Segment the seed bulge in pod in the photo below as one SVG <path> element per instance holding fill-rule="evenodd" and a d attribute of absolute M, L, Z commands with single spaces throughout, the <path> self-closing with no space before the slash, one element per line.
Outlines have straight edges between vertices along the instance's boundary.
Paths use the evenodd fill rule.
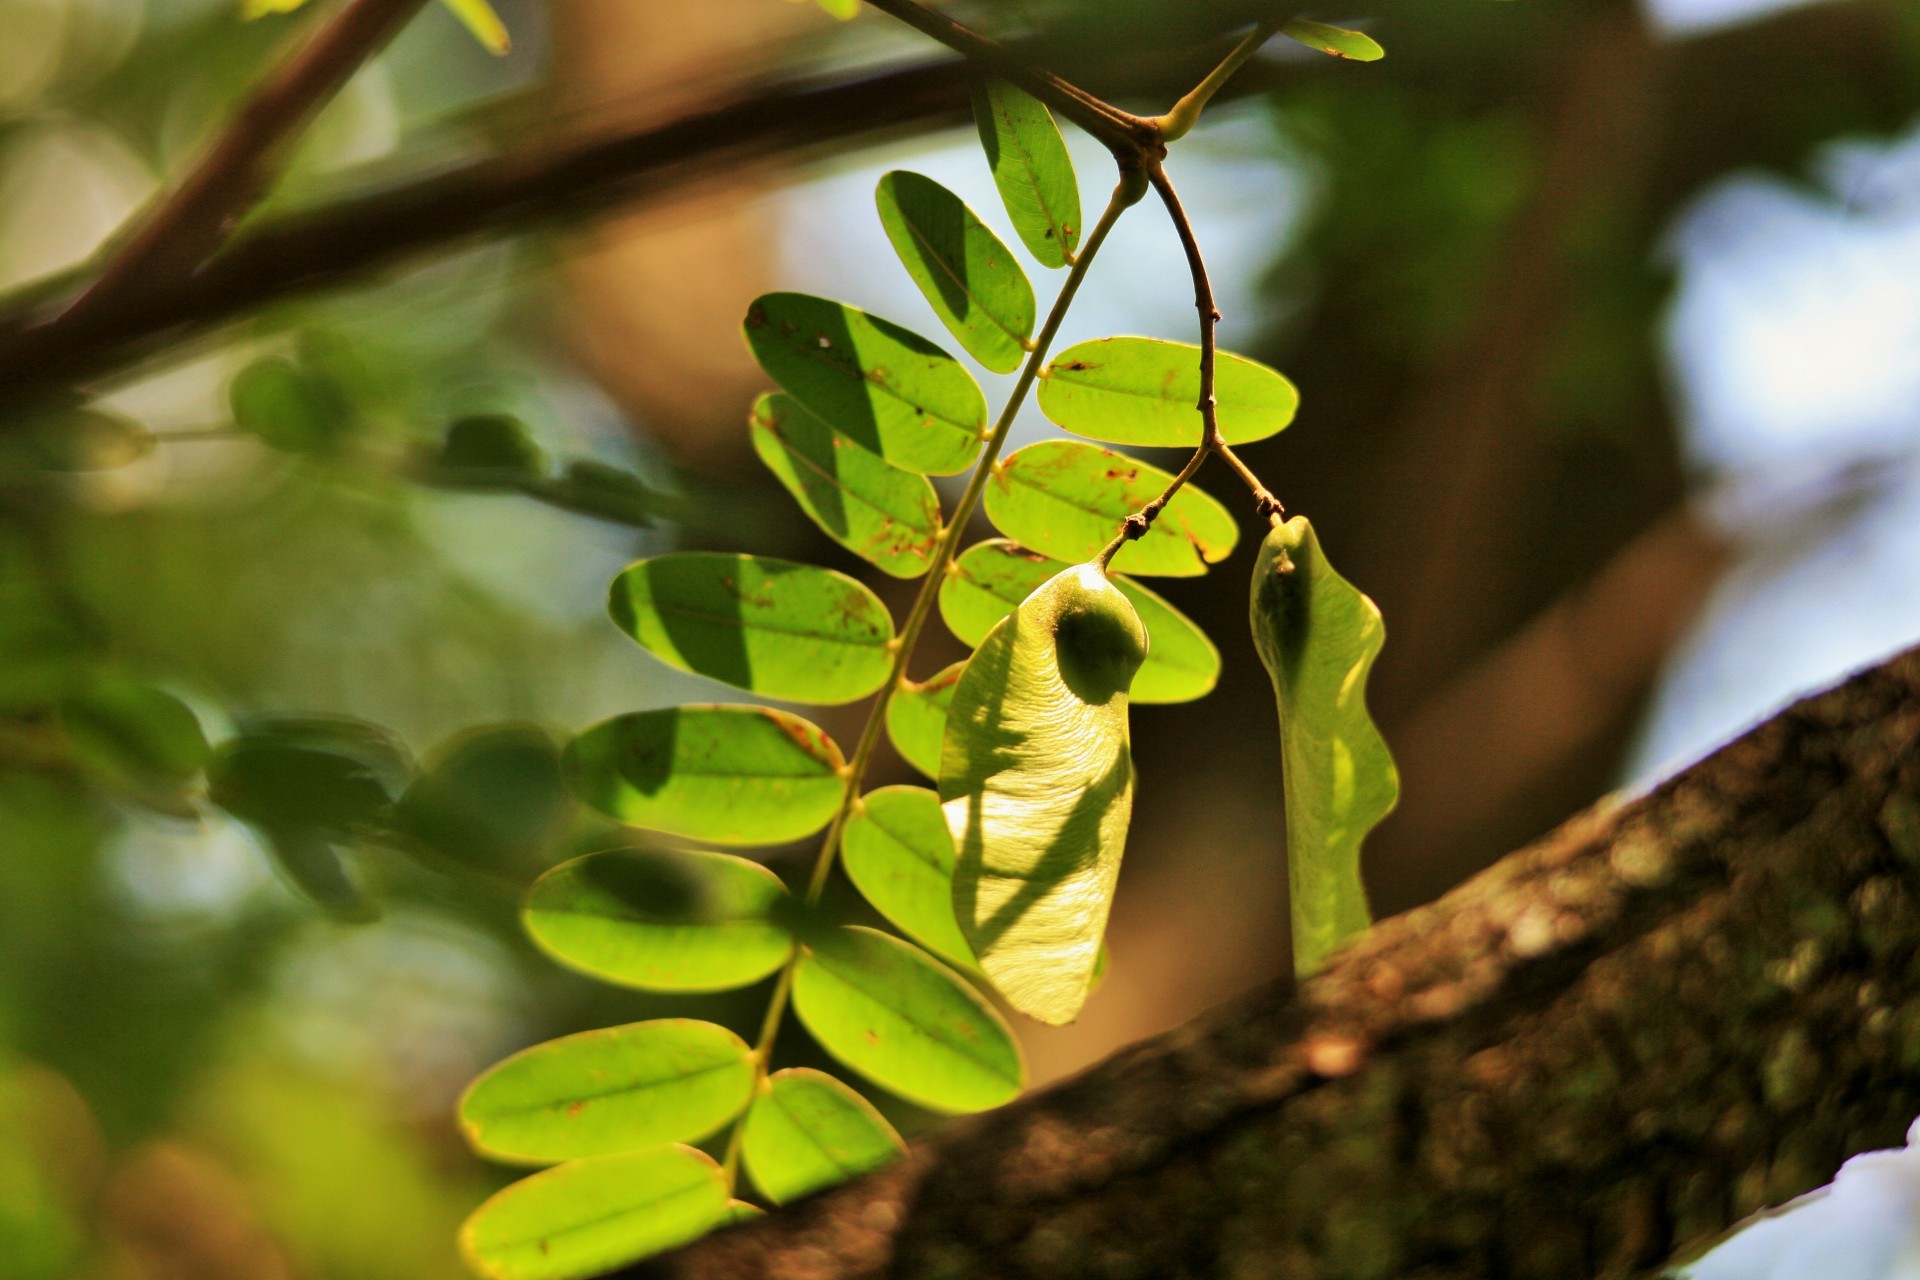
<path fill-rule="evenodd" d="M 1066 569 L 1043 584 L 984 638 L 956 684 L 943 739 L 940 794 L 956 851 L 953 897 L 958 923 L 988 978 L 1013 1007 L 1045 1023 L 1061 1025 L 1074 1019 L 1091 989 L 1130 817 L 1133 784 L 1128 725 L 1128 689 L 1147 652 L 1148 636 L 1132 605 L 1097 566 L 1085 564 Z"/>

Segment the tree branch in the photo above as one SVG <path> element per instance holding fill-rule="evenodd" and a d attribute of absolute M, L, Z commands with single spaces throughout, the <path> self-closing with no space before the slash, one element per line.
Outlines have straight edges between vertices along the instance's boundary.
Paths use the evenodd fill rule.
<path fill-rule="evenodd" d="M 137 286 L 90 316 L 59 319 L 87 282 L 84 270 L 0 297 L 0 402 L 19 404 L 122 371 L 138 361 L 273 303 L 351 284 L 420 256 L 496 235 L 592 216 L 777 158 L 802 159 L 840 147 L 959 123 L 965 117 L 969 68 L 960 61 L 940 61 L 846 79 L 737 86 L 722 102 L 679 118 L 608 135 L 561 137 L 268 222 L 242 237 L 180 287 L 159 291 Z M 1839 58 L 1878 60 L 1864 82 L 1882 99 L 1906 101 L 1905 81 L 1894 75 L 1887 6 L 1856 0 L 1690 42 L 1673 79 L 1685 85 L 1698 65 L 1703 93 L 1766 83 L 1751 67 L 1791 65 L 1808 43 L 1824 37 Z M 1104 51 L 1099 73 L 1110 97 L 1163 99 L 1186 89 L 1211 60 L 1204 36 L 1276 14 L 1268 0 L 1197 2 L 1162 11 L 1179 29 L 1144 28 Z M 1690 151 L 1696 133 L 1718 136 L 1714 113 L 1702 109 L 1672 117 L 1684 137 L 1668 144 L 1687 163 L 1666 181 L 1683 186 L 1718 168 L 1717 150 Z M 1222 93 L 1225 98 L 1257 91 L 1275 80 L 1248 67 Z M 1022 60 L 1041 61 L 1060 44 L 1046 36 L 1010 47 Z M 1345 69 L 1309 63 L 1287 75 L 1336 74 Z"/>
<path fill-rule="evenodd" d="M 219 138 L 174 190 L 144 213 L 96 279 L 72 305 L 73 323 L 134 287 L 156 293 L 174 286 L 198 268 L 270 189 L 275 158 L 367 59 L 379 50 L 422 6 L 426 0 L 353 0 L 313 37 L 288 54 L 242 103 Z"/>
<path fill-rule="evenodd" d="M 1150 148 L 1159 142 L 1159 130 L 1155 122 L 1127 113 L 944 15 L 913 0 L 867 0 L 868 3 L 959 54 L 973 67 L 988 70 L 1026 90 L 1106 145 L 1116 158 L 1137 156 L 1143 148 Z"/>
<path fill-rule="evenodd" d="M 1920 649 L 1798 704 L 1641 799 L 1587 813 L 1424 909 L 1382 923 L 1299 989 L 1284 982 L 1121 1054 L 1078 1078 L 984 1116 L 946 1125 L 882 1172 L 624 1274 L 661 1280 L 789 1280 L 892 1276 L 1031 1278 L 1252 1276 L 1474 1280 L 1644 1275 L 1755 1210 L 1825 1182 L 1849 1154 L 1896 1143 L 1920 1102 L 1920 653 Z"/>

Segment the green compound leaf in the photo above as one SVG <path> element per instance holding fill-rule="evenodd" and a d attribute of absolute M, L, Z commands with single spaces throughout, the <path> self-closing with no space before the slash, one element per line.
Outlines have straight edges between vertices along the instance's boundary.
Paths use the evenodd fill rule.
<path fill-rule="evenodd" d="M 491 1280 L 582 1280 L 696 1240 L 728 1218 L 730 1198 L 722 1170 L 709 1156 L 686 1146 L 668 1146 L 569 1162 L 514 1183 L 484 1202 L 463 1225 L 459 1239 L 461 1251 L 473 1268 Z"/>
<path fill-rule="evenodd" d="M 111 785 L 156 801 L 175 794 L 205 766 L 211 752 L 198 718 L 184 702 L 161 688 L 116 677 L 102 681 L 60 703 L 60 720 L 76 762 Z"/>
<path fill-rule="evenodd" d="M 354 430 L 350 409 L 333 383 L 322 375 L 302 369 L 283 357 L 268 357 L 253 362 L 236 375 L 229 387 L 229 404 L 235 426 L 275 449 L 297 453 L 325 453 L 335 448 Z"/>
<path fill-rule="evenodd" d="M 974 86 L 973 102 L 976 124 L 999 193 L 1018 235 L 1037 261 L 1050 268 L 1061 268 L 1070 262 L 1082 229 L 1078 185 L 1067 149 L 1048 109 L 1026 92 L 1004 81 L 990 78 Z"/>
<path fill-rule="evenodd" d="M 753 1094 L 755 1070 L 750 1047 L 726 1027 L 690 1019 L 664 1019 L 578 1033 L 531 1047 L 496 1064 L 469 1087 L 459 1105 L 460 1127 L 478 1153 L 506 1161 L 542 1163 L 625 1152 L 675 1142 L 692 1142 L 708 1136 L 745 1109 Z"/>
<path fill-rule="evenodd" d="M 1068 431 L 1087 438 L 1128 445 L 1197 448 L 1203 424 L 1196 406 L 1199 394 L 1199 348 L 1193 345 L 1139 337 L 1110 337 L 1077 344 L 1055 358 L 1043 374 L 1037 401 L 1048 418 Z M 1229 352 L 1216 354 L 1215 391 L 1217 421 L 1225 442 L 1235 445 L 1271 437 L 1290 423 L 1298 407 L 1298 392 L 1283 375 L 1264 365 Z"/>
<path fill-rule="evenodd" d="M 894 626 L 886 607 L 870 589 L 842 573 L 777 559 L 730 553 L 686 552 L 635 562 L 614 579 L 609 593 L 609 613 L 618 627 L 655 656 L 675 667 L 770 697 L 825 704 L 850 702 L 876 691 L 891 673 Z"/>
<path fill-rule="evenodd" d="M 841 801 L 844 759 L 837 745 L 814 724 L 784 711 L 754 706 L 697 704 L 618 716 L 586 730 L 567 746 L 563 764 L 569 787 L 582 802 L 623 823 L 726 845 L 778 844 L 802 838 L 827 825 Z"/>
<path fill-rule="evenodd" d="M 927 478 L 894 466 L 841 433 L 782 392 L 760 396 L 748 420 L 756 454 L 827 536 L 894 577 L 919 578 L 931 565 L 943 527 L 938 496 Z"/>
<path fill-rule="evenodd" d="M 756 1186 L 778 1206 L 882 1166 L 904 1150 L 904 1143 L 878 1111 L 855 1091 L 826 1073 L 806 1068 L 792 1068 L 772 1074 L 767 1089 L 754 1102 L 745 1119 L 742 1149 L 746 1168 Z"/>
<path fill-rule="evenodd" d="M 960 929 L 995 988 L 1017 1009 L 1053 1026 L 1073 1021 L 1091 990 L 1131 813 L 1133 774 L 1129 742 L 1127 689 L 1145 654 L 1148 637 L 1129 603 L 1097 567 L 1079 564 L 1051 579 L 988 633 L 956 686 L 944 744 L 939 793 L 957 852 L 952 901 Z"/>
<path fill-rule="evenodd" d="M 534 942 L 559 962 L 605 981 L 649 990 L 689 992 L 720 991 L 747 985 L 779 969 L 791 954 L 793 943 L 785 925 L 793 901 L 779 878 L 761 865 L 730 855 L 689 851 L 621 850 L 591 855 L 559 865 L 533 884 L 523 909 L 523 923 Z"/>
<path fill-rule="evenodd" d="M 547 459 L 521 419 L 503 412 L 467 415 L 451 423 L 433 460 L 434 466 L 454 480 L 477 487 L 509 486 L 523 479 L 545 475 Z"/>
<path fill-rule="evenodd" d="M 947 710 L 954 688 L 965 661 L 951 665 L 922 683 L 904 683 L 887 705 L 886 722 L 889 739 L 904 760 L 930 778 L 937 778 Z"/>
<path fill-rule="evenodd" d="M 1018 1095 L 1025 1082 L 1025 1067 L 1011 1031 L 999 1014 L 967 983 L 914 946 L 873 930 L 850 925 L 825 934 L 806 950 L 794 976 L 793 1002 L 801 1022 L 827 1051 L 850 1068 L 903 1097 L 933 1109 L 950 1112 L 976 1111 L 998 1106 Z"/>
<path fill-rule="evenodd" d="M 893 785 L 867 794 L 846 825 L 841 840 L 844 869 L 857 888 L 887 920 L 947 962 L 968 970 L 979 967 L 954 917 L 952 882 L 955 859 L 953 841 L 936 795 L 925 788 Z"/>
<path fill-rule="evenodd" d="M 594 518 L 635 527 L 650 527 L 658 516 L 671 513 L 669 500 L 629 472 L 591 460 L 580 460 L 570 463 L 559 477 L 526 482 L 523 489 L 549 505 Z"/>
<path fill-rule="evenodd" d="M 856 443 L 907 470 L 930 475 L 954 474 L 970 467 L 987 433 L 985 399 L 971 375 L 944 350 L 902 327 L 835 301 L 796 293 L 770 293 L 752 303 L 743 326 L 746 340 L 763 369 L 799 402 Z"/>
<path fill-rule="evenodd" d="M 1274 528 L 1261 546 L 1254 571 L 1251 610 L 1254 639 L 1275 686 L 1280 719 L 1287 820 L 1287 846 L 1295 969 L 1302 976 L 1317 970 L 1340 943 L 1369 926 L 1370 916 L 1360 873 L 1360 845 L 1366 834 L 1396 806 L 1399 787 L 1397 769 L 1365 706 L 1366 679 L 1385 639 L 1379 608 L 1331 568 L 1307 519 L 1297 516 Z"/>
<path fill-rule="evenodd" d="M 1055 440 L 1028 445 L 996 465 L 984 496 L 989 519 L 1004 533 L 1022 545 L 1069 564 L 1091 560 L 1116 535 L 1123 520 L 1160 494 L 1171 480 L 1171 474 L 1111 450 L 1077 441 Z M 1238 525 L 1223 505 L 1190 483 L 1166 506 L 1145 536 L 1126 545 L 1114 558 L 1113 570 L 1141 575 L 1196 576 L 1229 554 L 1238 540 Z"/>
<path fill-rule="evenodd" d="M 1333 56 L 1364 62 L 1376 61 L 1384 57 L 1384 49 L 1375 41 L 1363 33 L 1302 19 L 1292 19 L 1281 27 L 1281 33 L 1308 47 Z"/>
<path fill-rule="evenodd" d="M 882 224 L 900 260 L 954 338 L 985 367 L 1000 374 L 1014 371 L 1024 359 L 1036 316 L 1033 288 L 1011 252 L 958 197 L 939 183 L 916 173 L 896 169 L 881 177 L 875 195 Z"/>
<path fill-rule="evenodd" d="M 943 618 L 954 635 L 969 645 L 978 645 L 993 627 L 1045 582 L 1070 566 L 1029 551 L 1001 538 L 978 543 L 960 556 L 940 589 L 939 604 Z M 1195 700 L 1213 690 L 1222 666 L 1217 648 L 1197 625 L 1149 589 L 1124 576 L 1111 579 L 1133 605 L 1151 639 L 1146 659 L 1134 678 L 1129 697 L 1134 703 L 1175 703 Z"/>
<path fill-rule="evenodd" d="M 472 870 L 520 878 L 546 866 L 548 847 L 564 834 L 576 810 L 562 778 L 560 751 L 546 730 L 532 725 L 508 723 L 471 729 L 437 747 L 428 766 L 399 799 L 395 824 L 413 848 Z"/>

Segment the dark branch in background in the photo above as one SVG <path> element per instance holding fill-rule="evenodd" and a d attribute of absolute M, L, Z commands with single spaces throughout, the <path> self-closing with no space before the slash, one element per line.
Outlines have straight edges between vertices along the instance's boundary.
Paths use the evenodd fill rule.
<path fill-rule="evenodd" d="M 846 146 L 959 123 L 965 118 L 969 69 L 959 62 L 939 62 L 834 80 L 743 86 L 714 107 L 616 134 L 554 138 L 409 182 L 274 219 L 243 235 L 191 279 L 165 291 L 136 287 L 90 316 L 58 319 L 85 284 L 84 275 L 36 284 L 0 301 L 0 401 L 16 404 L 121 372 L 138 361 L 271 303 L 345 286 L 432 252 L 443 252 L 481 237 L 526 231 L 661 197 L 694 183 L 775 159 L 805 160 Z M 1858 2 L 1810 10 L 1685 45 L 1697 54 L 1673 75 L 1675 84 L 1690 84 L 1687 68 L 1699 65 L 1703 85 L 1722 105 L 1759 81 L 1742 71 L 1758 64 L 1791 66 L 1810 41 L 1872 63 L 1870 86 L 1881 97 L 1892 91 L 1888 7 Z M 1104 52 L 1096 73 L 1110 97 L 1163 101 L 1191 85 L 1203 69 L 1189 52 L 1206 37 L 1273 14 L 1270 3 L 1234 2 L 1181 7 L 1179 40 L 1156 27 L 1142 28 Z M 1685 173 L 1667 175 L 1666 184 L 1685 186 L 1702 176 L 1691 168 L 1720 154 L 1687 150 L 1715 127 L 1711 111 L 1675 113 L 1689 136 L 1668 142 Z M 1259 90 L 1261 77 L 1250 67 L 1222 92 L 1226 97 Z M 1052 36 L 1009 47 L 1020 57 L 1061 47 Z M 1285 75 L 1327 74 L 1345 69 L 1309 63 Z M 1741 98 L 1727 109 L 1753 108 Z"/>
<path fill-rule="evenodd" d="M 1645 1275 L 1750 1213 L 1823 1183 L 1851 1153 L 1897 1144 L 1920 1099 L 1920 967 L 1912 963 L 1920 927 L 1920 650 L 1793 707 L 1640 800 L 1585 814 L 1424 909 L 1380 924 L 1305 985 L 1278 984 L 997 1112 L 948 1124 L 879 1173 L 624 1274 L 631 1280 L 839 1280 L 900 1275 L 985 1280 L 1231 1276 L 1548 1280 Z"/>
<path fill-rule="evenodd" d="M 142 215 L 94 281 L 73 304 L 65 320 L 75 324 L 132 290 L 151 293 L 171 288 L 201 265 L 271 188 L 275 163 L 321 108 L 422 6 L 426 0 L 353 0 L 312 38 L 287 55 L 239 106 L 222 134 L 176 187 Z"/>

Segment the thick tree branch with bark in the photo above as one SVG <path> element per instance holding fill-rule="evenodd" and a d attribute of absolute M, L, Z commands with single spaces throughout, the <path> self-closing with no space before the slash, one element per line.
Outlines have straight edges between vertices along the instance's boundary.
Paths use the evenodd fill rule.
<path fill-rule="evenodd" d="M 995 1113 L 947 1125 L 882 1172 L 628 1273 L 677 1280 L 823 1280 L 858 1277 L 1311 1277 L 1324 1280 L 1645 1276 L 1751 1213 L 1823 1183 L 1851 1153 L 1896 1144 L 1920 1100 L 1920 649 L 1796 705 L 1640 799 L 1587 812 L 1428 907 L 1382 923 L 1303 987 L 1282 982 Z"/>

